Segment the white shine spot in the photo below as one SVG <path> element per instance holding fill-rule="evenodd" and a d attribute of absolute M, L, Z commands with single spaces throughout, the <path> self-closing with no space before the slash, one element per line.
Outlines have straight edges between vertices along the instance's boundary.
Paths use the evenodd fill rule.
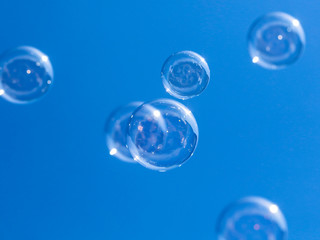
<path fill-rule="evenodd" d="M 2 89 L 0 89 L 0 96 L 4 94 L 6 92 Z"/>
<path fill-rule="evenodd" d="M 252 62 L 255 63 L 257 63 L 259 61 L 259 57 L 257 56 L 256 56 L 252 58 Z"/>
<path fill-rule="evenodd" d="M 295 18 L 292 22 L 293 25 L 297 27 L 298 26 L 300 25 L 300 22 L 296 19 Z"/>
<path fill-rule="evenodd" d="M 44 55 L 41 57 L 42 61 L 47 62 L 48 61 L 48 57 L 45 55 Z"/>
<path fill-rule="evenodd" d="M 272 204 L 271 206 L 270 204 L 269 211 L 272 213 L 277 213 L 279 210 L 278 206 L 274 204 Z"/>
<path fill-rule="evenodd" d="M 161 114 L 159 110 L 155 110 L 153 113 L 154 116 L 156 117 L 160 117 Z"/>
<path fill-rule="evenodd" d="M 111 156 L 116 154 L 117 153 L 117 149 L 116 148 L 112 148 L 109 153 Z"/>

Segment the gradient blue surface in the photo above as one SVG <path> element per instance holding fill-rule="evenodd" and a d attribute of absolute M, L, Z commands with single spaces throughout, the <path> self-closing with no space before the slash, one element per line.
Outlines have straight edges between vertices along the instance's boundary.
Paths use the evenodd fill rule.
<path fill-rule="evenodd" d="M 178 0 L 150 1 L 65 1 L 14 0 L 2 2 L 0 19 L 2 23 L 0 51 L 20 45 L 31 45 L 49 55 L 54 69 L 55 83 L 47 97 L 31 105 L 14 105 L 1 99 L 0 186 L 0 239 L 53 240 L 88 239 L 92 240 L 151 239 L 195 239 L 203 240 L 216 239 L 215 222 L 222 208 L 232 201 L 247 195 L 259 195 L 279 204 L 287 219 L 290 240 L 319 240 L 320 154 L 320 89 L 319 46 L 320 32 L 318 28 L 320 5 L 315 1 L 289 0 L 248 1 L 205 0 L 193 1 Z M 182 50 L 192 50 L 206 58 L 211 70 L 211 82 L 202 95 L 184 102 L 193 112 L 198 121 L 200 137 L 195 155 L 183 167 L 164 173 L 158 173 L 133 164 L 123 163 L 107 155 L 103 130 L 106 118 L 114 108 L 131 101 L 144 101 L 170 96 L 164 91 L 160 77 L 161 65 L 170 54 Z M 296 64 L 284 70 L 268 71 L 251 63 L 247 49 L 246 37 L 249 26 L 258 17 L 270 11 L 284 11 L 298 18 L 305 30 L 307 43 L 303 56 Z"/>

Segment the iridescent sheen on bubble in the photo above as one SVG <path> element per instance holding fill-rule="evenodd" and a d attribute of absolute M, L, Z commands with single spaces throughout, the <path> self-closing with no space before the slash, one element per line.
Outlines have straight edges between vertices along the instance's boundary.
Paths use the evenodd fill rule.
<path fill-rule="evenodd" d="M 142 165 L 150 169 L 161 171 L 165 171 L 180 166 L 188 160 L 193 154 L 198 142 L 198 128 L 197 123 L 191 111 L 181 104 L 173 100 L 165 99 L 160 99 L 141 105 L 133 114 L 130 121 L 128 131 L 128 139 L 127 143 L 132 156 Z"/>
<path fill-rule="evenodd" d="M 228 206 L 221 214 L 217 223 L 217 228 L 218 240 L 287 240 L 287 226 L 285 218 L 277 205 L 265 199 L 258 197 L 247 197 L 236 202 Z"/>
<path fill-rule="evenodd" d="M 141 102 L 133 102 L 117 109 L 111 113 L 106 123 L 105 127 L 106 139 L 106 143 L 109 150 L 109 154 L 123 161 L 128 162 L 135 163 L 131 155 L 127 146 L 127 130 L 132 113 L 143 103 Z"/>
<path fill-rule="evenodd" d="M 48 57 L 40 51 L 32 47 L 22 46 L 24 47 L 19 47 L 6 52 L 0 56 L 0 95 L 8 101 L 16 103 L 28 103 L 37 100 L 45 95 L 51 87 L 53 82 L 53 70 Z"/>
<path fill-rule="evenodd" d="M 184 51 L 173 54 L 169 57 L 165 62 L 162 68 L 161 75 L 162 81 L 165 88 L 168 93 L 173 96 L 180 99 L 186 99 L 194 97 L 200 95 L 204 91 L 208 84 L 210 79 L 210 72 L 209 67 L 205 59 L 198 54 L 194 52 L 190 51 Z"/>
<path fill-rule="evenodd" d="M 266 68 L 271 69 L 283 68 L 283 67 L 295 63 L 302 53 L 305 43 L 305 35 L 302 27 L 299 21 L 293 17 L 285 13 L 279 12 L 272 12 L 256 20 L 251 27 L 249 31 L 248 38 L 249 52 L 252 58 L 252 62 L 260 65 Z"/>

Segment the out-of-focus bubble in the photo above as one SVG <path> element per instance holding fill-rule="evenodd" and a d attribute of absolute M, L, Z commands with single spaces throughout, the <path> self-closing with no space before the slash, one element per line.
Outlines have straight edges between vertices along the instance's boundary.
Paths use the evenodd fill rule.
<path fill-rule="evenodd" d="M 173 54 L 169 57 L 165 62 L 162 68 L 161 75 L 163 84 L 167 92 L 171 95 L 177 98 L 182 99 L 186 99 L 194 97 L 200 95 L 204 91 L 208 84 L 210 79 L 210 72 L 209 67 L 207 63 L 204 58 L 197 54 L 191 51 L 184 51 Z"/>
<path fill-rule="evenodd" d="M 111 113 L 106 123 L 105 127 L 106 139 L 106 143 L 109 150 L 109 154 L 123 161 L 128 162 L 135 162 L 132 157 L 127 146 L 127 130 L 130 119 L 132 114 L 136 109 L 138 107 L 143 103 L 141 102 L 133 102 L 117 109 Z"/>
<path fill-rule="evenodd" d="M 197 145 L 198 139 L 198 128 L 197 123 L 191 111 L 181 104 L 175 101 L 167 99 L 160 99 L 143 104 L 133 113 L 129 124 L 128 133 L 128 139 L 127 143 L 132 156 L 137 161 L 142 165 L 150 169 L 161 171 L 165 171 L 180 166 L 192 156 Z"/>
<path fill-rule="evenodd" d="M 302 27 L 299 21 L 293 17 L 285 13 L 279 12 L 274 12 L 265 15 L 254 22 L 249 31 L 248 38 L 249 52 L 253 62 L 269 69 L 273 69 L 282 68 L 295 62 L 300 56 L 303 50 L 305 43 L 305 35 Z"/>
<path fill-rule="evenodd" d="M 283 240 L 287 239 L 287 226 L 285 218 L 277 205 L 265 199 L 258 197 L 249 197 L 240 200 L 230 205 L 223 211 L 218 220 L 217 225 L 218 240 Z"/>
<path fill-rule="evenodd" d="M 22 46 L 24 47 L 19 47 L 6 52 L 0 56 L 0 95 L 7 100 L 14 103 L 28 103 L 37 100 L 46 94 L 52 85 L 53 81 L 53 72 L 51 64 L 48 57 L 40 51 L 32 47 Z"/>

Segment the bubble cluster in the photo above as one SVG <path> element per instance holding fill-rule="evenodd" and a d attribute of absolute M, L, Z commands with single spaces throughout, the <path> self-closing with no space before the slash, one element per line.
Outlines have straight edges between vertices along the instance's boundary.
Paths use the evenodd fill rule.
<path fill-rule="evenodd" d="M 26 103 L 34 101 L 40 98 L 46 94 L 50 88 L 53 82 L 53 72 L 51 64 L 47 56 L 38 50 L 32 47 L 22 46 L 24 47 L 19 47 L 6 52 L 0 56 L 0 95 L 7 100 L 14 103 Z"/>
<path fill-rule="evenodd" d="M 210 72 L 209 67 L 204 58 L 197 54 L 191 51 L 183 51 L 174 54 L 169 57 L 165 62 L 162 68 L 161 75 L 163 84 L 167 92 L 171 95 L 177 98 L 182 99 L 186 99 L 194 97 L 200 95 L 204 91 L 208 84 L 210 79 Z"/>
<path fill-rule="evenodd" d="M 141 102 L 132 102 L 115 110 L 115 111 L 111 113 L 106 123 L 105 129 L 106 137 L 106 143 L 109 150 L 109 154 L 123 161 L 128 162 L 135 162 L 132 157 L 127 146 L 127 130 L 132 113 L 143 103 Z"/>
<path fill-rule="evenodd" d="M 165 171 L 180 166 L 192 156 L 197 145 L 198 139 L 198 128 L 197 123 L 191 111 L 181 104 L 173 100 L 165 99 L 160 99 L 143 104 L 132 114 L 128 129 L 128 134 L 127 143 L 131 154 L 134 159 L 142 165 L 150 169 L 161 171 Z"/>
<path fill-rule="evenodd" d="M 249 31 L 248 38 L 249 51 L 253 62 L 269 69 L 273 69 L 282 68 L 288 65 L 290 65 L 297 61 L 303 50 L 305 43 L 305 35 L 300 23 L 297 19 L 285 13 L 279 12 L 272 12 L 256 20 L 251 27 Z"/>
<path fill-rule="evenodd" d="M 187 107 L 176 101 L 168 99 L 160 99 L 148 102 L 132 102 L 112 112 L 107 121 L 105 126 L 106 144 L 110 155 L 124 162 L 138 163 L 149 169 L 163 172 L 183 165 L 194 153 L 199 140 L 199 132 L 197 122 L 191 111 Z M 305 34 L 299 20 L 283 12 L 273 12 L 265 15 L 255 21 L 249 29 L 248 38 L 248 48 L 252 62 L 268 69 L 280 69 L 295 63 L 301 55 L 305 46 Z M 20 104 L 33 102 L 43 97 L 50 89 L 53 83 L 53 71 L 51 63 L 47 55 L 35 48 L 27 46 L 22 46 L 3 53 L 0 57 L 0 96 L 10 102 Z M 246 197 L 228 206 L 223 210 L 218 219 L 216 229 L 218 240 L 287 240 L 288 233 L 286 220 L 278 206 L 268 200 L 258 197 Z M 208 86 L 210 79 L 210 69 L 205 59 L 197 53 L 190 51 L 182 51 L 173 54 L 165 60 L 161 70 L 161 78 L 165 89 L 173 97 L 184 100 L 200 95 Z"/>
<path fill-rule="evenodd" d="M 238 201 L 238 202 L 232 204 L 223 211 L 218 220 L 217 229 L 218 239 L 221 240 L 285 240 L 287 239 L 287 226 L 285 218 L 277 205 L 265 199 L 258 197 L 248 197 Z"/>

